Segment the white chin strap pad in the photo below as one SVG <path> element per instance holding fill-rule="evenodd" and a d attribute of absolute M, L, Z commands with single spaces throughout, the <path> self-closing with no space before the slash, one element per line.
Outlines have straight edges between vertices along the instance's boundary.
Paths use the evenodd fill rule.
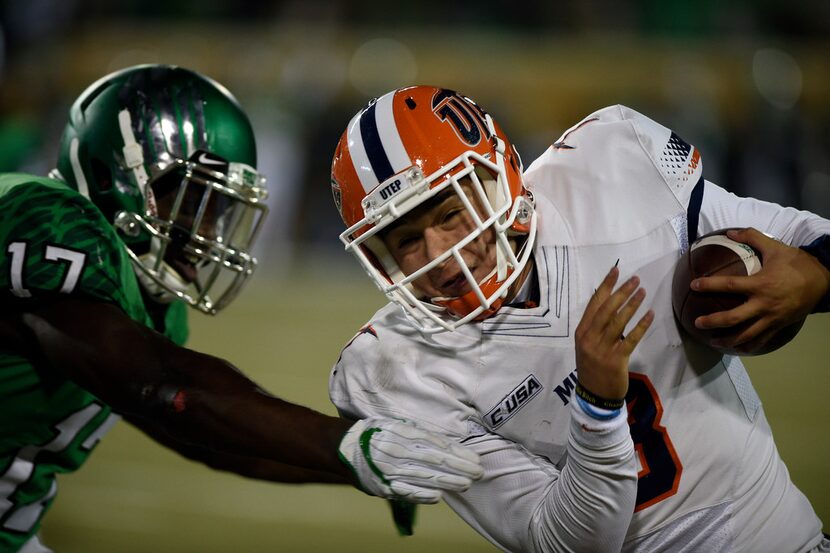
<path fill-rule="evenodd" d="M 163 260 L 156 269 L 160 244 L 160 240 L 154 237 L 151 241 L 151 251 L 137 257 L 142 266 L 135 270 L 138 280 L 152 298 L 160 303 L 170 303 L 179 297 L 173 291 L 184 293 L 189 286 L 182 278 L 177 271 Z"/>

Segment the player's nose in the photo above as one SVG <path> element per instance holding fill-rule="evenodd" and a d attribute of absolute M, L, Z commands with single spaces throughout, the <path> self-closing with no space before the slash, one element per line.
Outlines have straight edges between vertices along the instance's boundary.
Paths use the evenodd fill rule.
<path fill-rule="evenodd" d="M 423 237 L 427 262 L 431 262 L 439 257 L 450 248 L 449 239 L 446 232 L 435 226 L 425 227 L 423 233 Z"/>

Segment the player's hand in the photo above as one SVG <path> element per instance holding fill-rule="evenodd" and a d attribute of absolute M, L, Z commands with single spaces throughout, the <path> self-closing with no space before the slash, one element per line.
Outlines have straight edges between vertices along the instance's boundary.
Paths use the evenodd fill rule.
<path fill-rule="evenodd" d="M 693 290 L 704 292 L 733 293 L 747 296 L 747 301 L 736 308 L 700 317 L 694 322 L 698 328 L 705 329 L 740 327 L 738 332 L 713 344 L 719 347 L 733 348 L 739 351 L 750 353 L 761 347 L 781 329 L 804 319 L 827 292 L 830 285 L 830 274 L 816 258 L 799 248 L 789 246 L 762 233 L 756 229 L 728 230 L 727 237 L 749 245 L 762 257 L 762 269 L 753 275 L 741 277 L 715 276 L 695 279 L 691 284 Z"/>
<path fill-rule="evenodd" d="M 592 296 L 576 329 L 575 334 L 577 374 L 581 386 L 599 396 L 611 400 L 624 398 L 628 388 L 628 363 L 631 354 L 653 321 L 654 314 L 650 309 L 627 335 L 623 336 L 625 328 L 645 298 L 645 290 L 639 287 L 639 277 L 633 276 L 614 292 L 620 269 L 614 266 Z"/>
<path fill-rule="evenodd" d="M 401 499 L 415 503 L 436 503 L 441 499 L 443 491 L 463 491 L 484 474 L 476 453 L 444 436 L 423 430 L 410 421 L 380 418 L 369 418 L 357 422 L 346 432 L 339 447 L 339 456 L 356 475 L 361 488 L 369 494 L 391 499 Z"/>

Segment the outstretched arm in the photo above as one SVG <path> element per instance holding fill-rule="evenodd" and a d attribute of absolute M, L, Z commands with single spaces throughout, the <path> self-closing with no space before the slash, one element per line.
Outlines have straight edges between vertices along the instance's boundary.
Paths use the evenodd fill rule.
<path fill-rule="evenodd" d="M 143 421 L 160 428 L 175 441 L 235 455 L 264 458 L 339 475 L 346 481 L 350 474 L 336 456 L 337 444 L 350 425 L 346 422 L 279 399 L 267 393 L 226 361 L 177 346 L 157 332 L 136 323 L 111 304 L 68 297 L 40 304 L 18 315 L 33 350 L 39 351 L 44 363 L 59 371 L 141 425 Z"/>
<path fill-rule="evenodd" d="M 480 471 L 477 457 L 458 448 L 450 449 L 446 440 L 413 427 L 405 437 L 399 438 L 388 472 L 349 470 L 374 454 L 383 457 L 383 441 L 405 425 L 402 421 L 379 421 L 365 437 L 367 428 L 281 400 L 261 389 L 228 362 L 178 346 L 152 330 L 136 323 L 111 304 L 70 297 L 43 302 L 25 302 L 25 307 L 5 310 L 0 339 L 41 365 L 61 372 L 112 406 L 145 431 L 186 456 L 248 476 L 280 481 L 350 482 L 377 495 L 429 502 L 438 501 L 441 489 L 463 490 Z M 343 440 L 351 428 L 364 440 Z M 409 439 L 425 447 L 408 450 Z M 410 470 L 396 473 L 394 465 L 408 466 Z M 338 449 L 350 466 L 338 459 Z M 402 483 L 415 488 L 411 489 L 392 485 Z M 432 493 L 418 495 L 426 489 Z"/>
<path fill-rule="evenodd" d="M 255 457 L 248 457 L 209 449 L 190 443 L 183 443 L 175 440 L 160 427 L 144 419 L 139 420 L 127 415 L 126 420 L 138 428 L 155 441 L 164 446 L 175 451 L 187 459 L 204 464 L 212 469 L 233 472 L 241 476 L 249 478 L 287 483 L 343 483 L 347 482 L 342 476 L 322 471 L 316 471 L 267 459 Z"/>

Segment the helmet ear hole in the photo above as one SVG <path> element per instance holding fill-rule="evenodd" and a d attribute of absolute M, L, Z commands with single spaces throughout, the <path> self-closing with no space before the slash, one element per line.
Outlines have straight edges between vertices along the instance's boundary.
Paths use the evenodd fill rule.
<path fill-rule="evenodd" d="M 94 196 L 93 201 L 109 220 L 114 220 L 117 212 L 121 210 L 118 202 L 112 193 L 113 187 L 113 177 L 112 172 L 108 166 L 101 160 L 96 158 L 90 158 L 91 174 L 94 184 L 91 188 L 90 192 Z"/>
<path fill-rule="evenodd" d="M 112 173 L 105 163 L 96 158 L 92 158 L 90 162 L 92 170 L 92 175 L 96 185 L 100 192 L 104 192 L 105 193 L 110 191 L 112 187 Z"/>

